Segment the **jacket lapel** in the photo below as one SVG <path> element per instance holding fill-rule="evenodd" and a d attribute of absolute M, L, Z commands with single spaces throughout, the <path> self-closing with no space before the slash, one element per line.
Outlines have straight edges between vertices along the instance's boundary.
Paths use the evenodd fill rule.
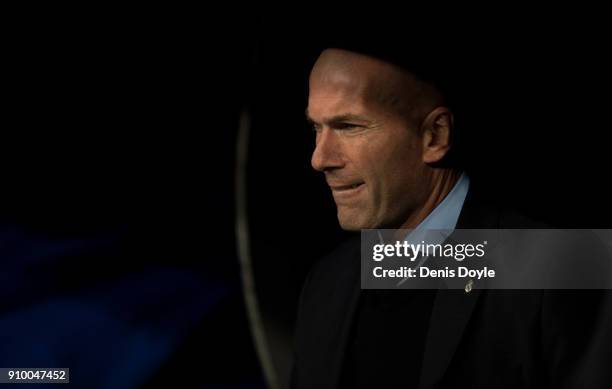
<path fill-rule="evenodd" d="M 481 290 L 475 289 L 468 293 L 463 290 L 438 290 L 432 311 L 428 333 L 426 337 L 424 356 L 419 385 L 421 389 L 428 389 L 436 387 L 439 383 L 447 369 L 458 346 L 476 304 L 481 294 Z M 498 211 L 496 207 L 484 206 L 476 196 L 472 188 L 470 188 L 457 225 L 457 229 L 478 229 L 497 228 Z"/>
<path fill-rule="evenodd" d="M 350 285 L 350 288 L 337 288 L 328 297 L 330 301 L 326 305 L 333 308 L 326 312 L 327 323 L 338 323 L 338 326 L 325 326 L 330 330 L 325 332 L 328 339 L 320 339 L 325 344 L 331 345 L 329 357 L 321 356 L 321 360 L 330 365 L 321 367 L 327 374 L 323 373 L 323 379 L 318 387 L 324 387 L 335 388 L 339 387 L 344 361 L 349 339 L 361 292 L 360 279 L 360 248 L 359 239 L 356 239 L 351 247 L 336 264 L 340 265 L 337 269 L 338 278 L 337 285 Z"/>
<path fill-rule="evenodd" d="M 436 387 L 448 367 L 468 322 L 480 294 L 480 290 L 472 290 L 469 294 L 461 290 L 439 290 L 436 296 L 430 322 L 430 327 L 427 336 L 420 382 L 420 389 L 427 389 Z"/>
<path fill-rule="evenodd" d="M 331 373 L 332 371 L 331 381 L 333 384 L 332 388 L 339 387 L 341 375 L 349 338 L 360 295 L 360 289 L 359 278 L 356 283 L 357 289 L 350 295 L 346 297 L 346 309 L 342 312 L 343 316 L 342 321 L 338 335 L 338 347 L 332 360 Z"/>

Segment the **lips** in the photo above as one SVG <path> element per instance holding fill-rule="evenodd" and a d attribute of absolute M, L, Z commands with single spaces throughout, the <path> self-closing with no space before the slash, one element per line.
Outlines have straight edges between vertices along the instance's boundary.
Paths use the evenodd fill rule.
<path fill-rule="evenodd" d="M 353 190 L 358 188 L 365 183 L 361 182 L 357 182 L 355 183 L 346 184 L 340 185 L 330 185 L 331 190 L 336 192 L 347 191 Z"/>
<path fill-rule="evenodd" d="M 344 204 L 348 201 L 352 201 L 359 196 L 365 186 L 365 182 L 353 182 L 349 183 L 333 183 L 329 185 L 332 191 L 332 194 L 337 205 Z"/>

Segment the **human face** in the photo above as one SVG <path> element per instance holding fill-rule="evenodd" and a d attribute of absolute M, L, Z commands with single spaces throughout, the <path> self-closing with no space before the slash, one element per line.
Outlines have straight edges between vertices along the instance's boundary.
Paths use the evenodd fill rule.
<path fill-rule="evenodd" d="M 405 81 L 399 79 L 401 72 L 392 65 L 363 55 L 341 50 L 332 49 L 324 51 L 313 68 L 310 78 L 307 114 L 316 132 L 316 146 L 312 156 L 311 163 L 314 169 L 324 173 L 337 207 L 337 215 L 342 229 L 357 230 L 371 228 L 398 228 L 418 206 L 424 197 L 425 165 L 422 160 L 422 143 L 416 127 L 406 115 L 384 103 L 380 96 L 388 93 L 384 89 Z"/>

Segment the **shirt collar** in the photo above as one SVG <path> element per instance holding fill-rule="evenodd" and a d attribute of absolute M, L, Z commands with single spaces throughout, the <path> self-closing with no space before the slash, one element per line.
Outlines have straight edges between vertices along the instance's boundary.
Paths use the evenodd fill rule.
<path fill-rule="evenodd" d="M 470 182 L 468 176 L 464 173 L 462 173 L 459 179 L 449 193 L 443 200 L 416 228 L 417 229 L 429 230 L 433 229 L 444 230 L 451 230 L 455 229 L 461 211 L 468 191 Z"/>
<path fill-rule="evenodd" d="M 440 243 L 444 241 L 456 227 L 469 188 L 470 180 L 466 173 L 464 172 L 451 190 L 443 200 L 425 219 L 406 236 L 405 240 L 414 244 L 419 243 L 427 237 L 428 243 Z M 438 231 L 431 232 L 431 230 L 444 230 Z"/>

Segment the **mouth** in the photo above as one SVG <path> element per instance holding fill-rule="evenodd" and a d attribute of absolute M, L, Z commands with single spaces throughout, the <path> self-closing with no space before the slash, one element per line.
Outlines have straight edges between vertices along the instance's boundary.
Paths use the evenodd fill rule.
<path fill-rule="evenodd" d="M 358 183 L 354 183 L 345 185 L 330 185 L 330 187 L 334 195 L 347 195 L 352 194 L 357 192 L 364 186 L 364 182 L 356 182 Z"/>
<path fill-rule="evenodd" d="M 337 191 L 347 190 L 354 189 L 358 187 L 364 183 L 354 183 L 354 184 L 330 186 L 332 190 Z"/>

